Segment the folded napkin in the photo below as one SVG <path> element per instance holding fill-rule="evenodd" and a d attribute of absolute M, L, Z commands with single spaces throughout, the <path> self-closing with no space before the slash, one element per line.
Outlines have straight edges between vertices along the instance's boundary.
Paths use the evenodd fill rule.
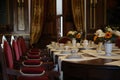
<path fill-rule="evenodd" d="M 120 59 L 119 61 L 115 61 L 107 63 L 104 64 L 106 65 L 111 65 L 120 66 Z"/>
<path fill-rule="evenodd" d="M 120 54 L 112 53 L 112 55 L 111 56 L 107 56 L 105 55 L 105 51 L 100 52 L 102 53 L 97 53 L 97 51 L 95 50 L 81 50 L 82 52 L 96 57 L 101 58 L 114 59 L 120 59 Z"/>

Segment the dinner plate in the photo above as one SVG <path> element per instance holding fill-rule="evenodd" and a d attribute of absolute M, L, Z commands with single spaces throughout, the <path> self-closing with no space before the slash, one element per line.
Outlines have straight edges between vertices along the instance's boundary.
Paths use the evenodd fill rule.
<path fill-rule="evenodd" d="M 83 57 L 80 55 L 69 55 L 65 57 L 67 58 L 65 59 L 81 59 Z"/>
<path fill-rule="evenodd" d="M 61 54 L 66 54 L 71 53 L 71 50 L 63 50 L 62 49 Z"/>

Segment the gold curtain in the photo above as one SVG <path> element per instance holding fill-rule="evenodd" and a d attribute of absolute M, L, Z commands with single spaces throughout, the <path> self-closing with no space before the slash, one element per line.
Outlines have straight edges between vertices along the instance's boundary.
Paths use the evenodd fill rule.
<path fill-rule="evenodd" d="M 78 31 L 82 31 L 84 26 L 84 0 L 71 0 L 72 10 L 74 22 L 75 26 L 77 30 Z"/>
<path fill-rule="evenodd" d="M 31 34 L 30 43 L 31 45 L 37 43 L 40 37 L 42 29 L 43 23 L 44 9 L 44 0 L 32 0 L 32 5 L 33 3 L 32 7 L 33 5 L 32 9 L 32 13 L 31 24 L 32 22 L 31 27 Z"/>

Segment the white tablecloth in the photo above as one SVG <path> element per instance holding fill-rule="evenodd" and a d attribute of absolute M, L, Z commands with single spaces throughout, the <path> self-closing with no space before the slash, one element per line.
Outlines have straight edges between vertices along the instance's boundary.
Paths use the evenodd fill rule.
<path fill-rule="evenodd" d="M 61 74 L 60 79 L 63 80 L 62 78 L 63 78 L 62 72 L 61 69 L 61 62 L 64 61 L 69 61 L 74 62 L 79 61 L 90 60 L 99 58 L 112 59 L 120 59 L 120 55 L 119 52 L 120 54 L 120 49 L 114 49 L 112 53 L 112 56 L 105 56 L 105 52 L 103 50 L 101 53 L 97 53 L 97 51 L 95 50 L 88 50 L 90 49 L 80 50 L 82 51 L 77 53 L 83 57 L 81 58 L 73 58 L 69 59 L 65 57 L 72 54 L 68 52 L 69 53 L 60 53 L 64 50 L 58 49 L 56 49 L 51 46 L 52 45 L 47 45 L 47 47 L 51 50 L 49 51 L 53 52 L 53 57 L 54 63 L 56 59 L 55 58 L 56 55 L 59 56 L 58 59 L 58 67 L 60 68 L 58 68 Z M 115 61 L 113 62 L 105 63 L 105 65 L 113 65 L 120 66 L 120 61 Z M 81 55 L 84 54 L 88 54 L 94 56 L 96 57 L 88 57 Z M 115 54 L 116 53 L 118 54 Z"/>

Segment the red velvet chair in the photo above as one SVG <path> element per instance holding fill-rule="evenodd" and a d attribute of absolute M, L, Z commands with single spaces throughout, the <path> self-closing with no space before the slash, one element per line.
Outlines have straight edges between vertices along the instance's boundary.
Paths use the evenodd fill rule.
<path fill-rule="evenodd" d="M 21 63 L 25 66 L 30 66 L 28 67 L 32 66 L 36 67 L 35 66 L 37 67 L 42 65 L 43 61 L 39 60 L 41 59 L 34 60 L 36 59 L 28 59 L 24 60 L 24 61 L 20 59 L 20 55 L 19 51 L 20 51 L 18 47 L 17 42 L 16 40 L 12 40 L 11 42 L 12 46 L 12 48 L 14 55 L 14 60 L 18 62 L 23 62 Z"/>
<path fill-rule="evenodd" d="M 38 48 L 28 48 L 24 39 L 22 36 L 19 36 L 18 39 L 19 44 L 20 42 L 20 45 L 21 49 L 23 54 L 24 52 L 24 54 L 28 52 L 40 52 L 40 49 Z"/>
<path fill-rule="evenodd" d="M 20 55 L 25 56 L 26 56 L 26 58 L 30 59 L 28 58 L 33 59 L 40 59 L 40 55 L 41 51 L 40 49 L 33 48 L 35 49 L 28 49 L 25 42 L 24 38 L 21 36 L 20 35 L 17 39 L 17 42 L 20 53 Z"/>
<path fill-rule="evenodd" d="M 55 64 L 51 61 L 49 60 L 52 58 L 42 56 L 41 54 L 43 53 L 41 52 L 42 53 L 38 55 L 37 52 L 32 52 L 31 51 L 32 54 L 29 54 L 26 56 L 28 58 L 21 59 L 22 55 L 22 52 L 21 54 L 18 52 L 21 52 L 21 50 L 17 43 L 17 40 L 14 39 L 12 35 L 11 37 L 11 41 L 12 49 L 14 53 L 15 57 L 14 55 L 14 59 L 16 62 L 14 63 L 18 65 L 19 68 L 19 64 L 23 63 L 21 64 L 24 66 L 31 67 L 35 66 L 33 67 L 37 67 L 41 66 L 45 68 L 46 70 L 50 70 L 53 69 L 54 65 Z M 35 53 L 34 54 L 33 56 L 33 53 Z"/>
<path fill-rule="evenodd" d="M 58 41 L 60 43 L 64 43 L 64 44 L 68 42 L 69 40 L 71 42 L 72 41 L 69 37 L 63 36 L 65 37 L 61 37 Z"/>
<path fill-rule="evenodd" d="M 41 80 L 49 80 L 48 75 L 46 73 L 45 69 L 42 67 L 19 67 L 21 68 L 16 70 L 14 66 L 13 56 L 12 51 L 8 42 L 6 41 L 4 41 L 3 48 L 3 53 L 5 57 L 5 58 L 6 59 L 2 60 L 6 62 L 6 70 L 5 70 L 7 75 L 8 73 L 10 76 L 14 74 L 14 75 L 18 76 L 17 77 L 16 76 L 17 80 L 34 80 L 32 79 Z"/>
<path fill-rule="evenodd" d="M 118 37 L 115 42 L 115 44 L 119 49 L 120 47 L 120 37 Z"/>
<path fill-rule="evenodd" d="M 52 60 L 50 57 L 50 54 L 49 54 L 38 48 L 27 49 L 26 46 L 22 46 L 25 45 L 26 45 L 24 38 L 20 36 L 20 37 L 17 38 L 17 40 L 18 46 L 20 51 L 21 49 L 20 53 L 21 51 L 20 55 L 25 56 L 26 56 L 27 59 L 40 59 L 45 62 L 48 62 Z M 24 48 L 24 47 L 28 50 L 23 50 L 22 52 L 22 48 Z M 25 51 L 26 53 L 24 53 Z M 26 51 L 27 51 L 28 52 L 26 52 Z"/>

